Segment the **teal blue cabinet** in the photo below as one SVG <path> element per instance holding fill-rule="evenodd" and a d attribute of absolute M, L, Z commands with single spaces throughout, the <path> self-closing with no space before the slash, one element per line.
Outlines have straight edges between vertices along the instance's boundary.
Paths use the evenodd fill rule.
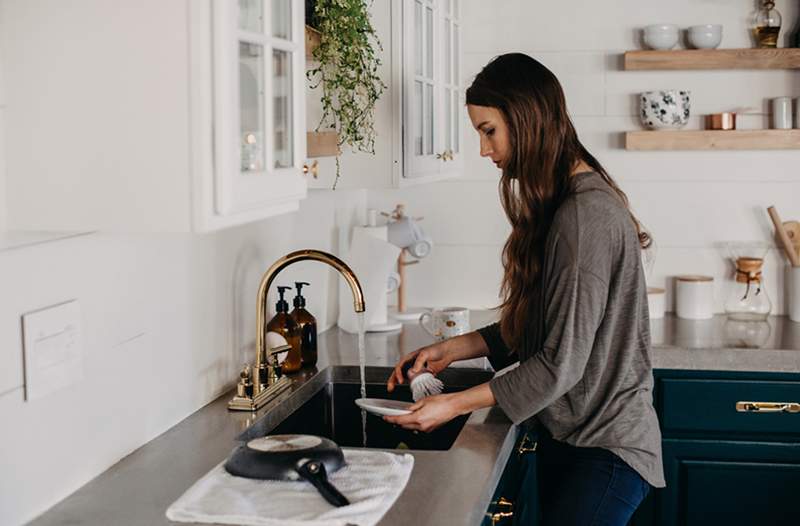
<path fill-rule="evenodd" d="M 631 522 L 636 525 L 681 526 L 722 524 L 729 525 L 800 525 L 800 508 L 794 500 L 800 491 L 800 414 L 788 412 L 737 411 L 740 402 L 800 402 L 800 374 L 656 370 L 654 400 L 663 436 L 662 447 L 667 488 L 652 491 Z"/>
<path fill-rule="evenodd" d="M 662 449 L 667 487 L 650 491 L 629 524 L 633 526 L 768 525 L 800 525 L 800 412 L 738 411 L 739 402 L 800 403 L 800 373 L 770 373 L 655 370 L 654 402 L 662 433 Z M 536 452 L 522 455 L 515 451 L 510 458 L 493 502 L 503 497 L 513 503 L 513 515 L 495 523 L 501 526 L 535 525 L 539 516 L 536 489 Z M 496 506 L 490 507 L 490 514 L 502 510 Z M 487 514 L 485 525 L 492 525 Z"/>
<path fill-rule="evenodd" d="M 490 505 L 485 514 L 482 526 L 534 526 L 538 520 L 538 501 L 536 493 L 536 436 L 521 430 L 514 449 L 509 459 L 495 491 Z"/>
<path fill-rule="evenodd" d="M 664 461 L 668 486 L 662 491 L 657 524 L 695 526 L 714 524 L 726 525 L 800 525 L 800 508 L 796 500 L 800 491 L 800 449 L 796 443 L 743 442 L 735 441 L 664 439 L 663 444 Z"/>

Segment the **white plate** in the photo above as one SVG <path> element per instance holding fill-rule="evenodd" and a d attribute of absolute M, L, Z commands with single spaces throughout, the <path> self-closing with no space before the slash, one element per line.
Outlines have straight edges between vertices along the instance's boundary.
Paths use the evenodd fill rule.
<path fill-rule="evenodd" d="M 359 398 L 354 401 L 361 408 L 376 415 L 396 416 L 410 414 L 413 412 L 408 409 L 413 403 L 387 399 L 365 398 Z"/>

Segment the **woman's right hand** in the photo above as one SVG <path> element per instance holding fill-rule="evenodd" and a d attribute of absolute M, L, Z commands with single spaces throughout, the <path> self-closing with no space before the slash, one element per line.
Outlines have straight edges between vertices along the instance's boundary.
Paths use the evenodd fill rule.
<path fill-rule="evenodd" d="M 403 384 L 405 380 L 405 376 L 403 372 L 403 367 L 409 362 L 413 361 L 414 363 L 410 370 L 416 373 L 426 368 L 436 375 L 454 361 L 450 356 L 446 349 L 445 342 L 441 342 L 421 348 L 402 357 L 397 363 L 387 382 L 387 391 L 392 392 L 397 384 Z"/>

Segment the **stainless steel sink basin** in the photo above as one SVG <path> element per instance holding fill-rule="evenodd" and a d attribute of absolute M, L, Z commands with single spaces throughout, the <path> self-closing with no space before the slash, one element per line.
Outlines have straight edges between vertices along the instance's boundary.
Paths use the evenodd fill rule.
<path fill-rule="evenodd" d="M 361 410 L 355 405 L 354 400 L 360 397 L 360 377 L 358 366 L 331 366 L 309 379 L 274 407 L 270 408 L 264 416 L 237 438 L 243 441 L 271 434 L 296 433 L 317 435 L 332 439 L 341 446 L 390 449 L 439 450 L 450 449 L 470 415 L 462 415 L 430 433 L 416 433 L 388 423 L 379 417 L 367 413 L 366 428 L 366 445 L 363 441 Z M 412 401 L 411 393 L 407 385 L 400 386 L 391 393 L 387 392 L 385 383 L 392 369 L 387 367 L 366 367 L 366 385 L 367 397 Z M 448 369 L 438 376 L 445 382 L 445 392 L 460 391 L 491 379 L 492 372 L 470 369 Z"/>

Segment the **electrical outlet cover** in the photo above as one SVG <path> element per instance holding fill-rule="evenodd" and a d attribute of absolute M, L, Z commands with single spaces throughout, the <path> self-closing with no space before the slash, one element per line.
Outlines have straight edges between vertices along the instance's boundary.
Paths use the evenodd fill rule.
<path fill-rule="evenodd" d="M 83 377 L 83 345 L 81 331 L 81 314 L 78 300 L 73 300 L 22 315 L 25 365 L 25 396 L 27 401 L 41 399 L 52 393 L 81 381 Z"/>

